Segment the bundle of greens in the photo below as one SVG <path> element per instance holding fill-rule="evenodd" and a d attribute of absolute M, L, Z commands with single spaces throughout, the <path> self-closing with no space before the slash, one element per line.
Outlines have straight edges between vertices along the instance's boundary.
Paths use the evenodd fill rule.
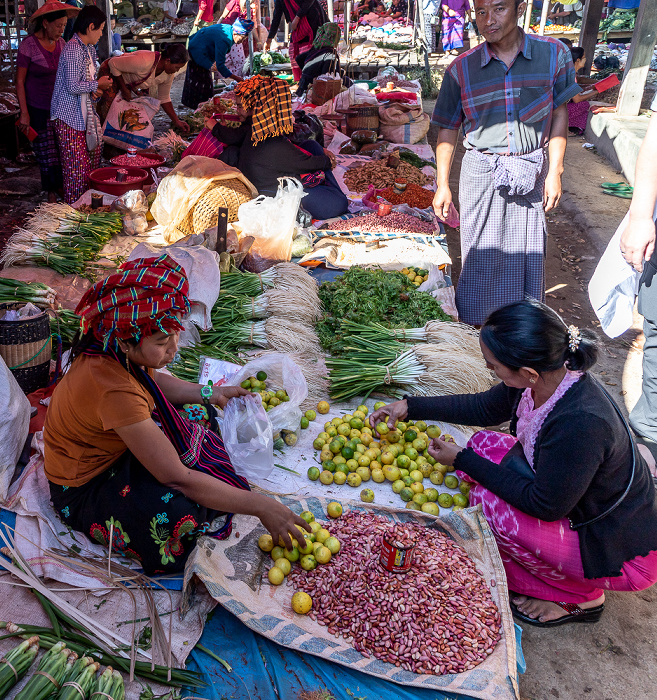
<path fill-rule="evenodd" d="M 88 656 L 83 656 L 80 658 L 76 658 L 71 668 L 64 678 L 56 700 L 79 700 L 89 697 L 92 689 L 96 683 L 96 674 L 100 667 L 99 663 Z"/>
<path fill-rule="evenodd" d="M 67 671 L 67 663 L 72 652 L 66 646 L 66 642 L 60 641 L 53 645 L 41 659 L 36 672 L 31 676 L 26 684 L 16 696 L 16 700 L 44 700 L 59 689 L 61 683 Z"/>
<path fill-rule="evenodd" d="M 174 359 L 167 367 L 171 374 L 182 380 L 189 381 L 194 383 L 198 382 L 202 364 L 205 358 L 210 358 L 222 360 L 238 364 L 243 364 L 245 362 L 227 350 L 218 346 L 212 346 L 201 343 L 197 343 L 190 346 L 179 348 Z"/>
<path fill-rule="evenodd" d="M 30 303 L 42 308 L 50 307 L 54 306 L 56 298 L 56 291 L 44 284 L 34 282 L 30 283 L 8 278 L 0 278 L 0 303 Z"/>
<path fill-rule="evenodd" d="M 407 148 L 401 147 L 395 152 L 399 155 L 400 159 L 416 167 L 421 170 L 424 166 L 429 166 L 436 169 L 436 164 L 432 161 L 426 160 L 422 158 L 415 152 Z"/>
<path fill-rule="evenodd" d="M 80 317 L 72 311 L 61 307 L 50 317 L 50 323 L 51 333 L 61 336 L 63 350 L 68 350 L 71 346 L 75 336 L 80 329 Z"/>
<path fill-rule="evenodd" d="M 268 52 L 257 52 L 253 54 L 252 75 L 259 75 L 262 66 L 276 64 L 278 65 L 282 64 L 286 64 L 289 62 L 289 58 L 278 52 L 272 51 Z"/>
<path fill-rule="evenodd" d="M 106 212 L 87 214 L 78 211 L 66 204 L 43 204 L 38 207 L 30 218 L 10 237 L 0 260 L 5 266 L 16 265 L 26 265 L 47 266 L 62 274 L 87 274 L 91 262 L 98 259 L 100 251 L 109 240 L 122 229 L 122 218 L 120 212 Z"/>
<path fill-rule="evenodd" d="M 37 655 L 39 648 L 39 636 L 31 636 L 7 653 L 0 661 L 0 698 L 4 698 L 9 692 L 27 672 L 34 661 Z"/>
<path fill-rule="evenodd" d="M 124 700 L 125 696 L 125 690 L 123 678 L 119 672 L 108 666 L 98 678 L 92 695 L 99 695 L 110 700 Z"/>
<path fill-rule="evenodd" d="M 341 325 L 344 319 L 365 325 L 374 322 L 390 328 L 413 328 L 432 320 L 451 321 L 451 317 L 442 311 L 440 303 L 430 294 L 418 291 L 405 275 L 399 272 L 389 272 L 352 267 L 336 280 L 323 283 L 318 291 L 326 315 L 315 325 L 322 347 L 334 355 L 343 353 L 344 343 Z"/>

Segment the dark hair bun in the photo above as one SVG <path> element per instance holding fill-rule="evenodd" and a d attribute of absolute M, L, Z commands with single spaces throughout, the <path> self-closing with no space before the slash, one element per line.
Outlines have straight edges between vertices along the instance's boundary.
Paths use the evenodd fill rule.
<path fill-rule="evenodd" d="M 587 371 L 597 362 L 598 356 L 598 337 L 594 332 L 588 329 L 580 329 L 580 337 L 579 344 L 575 350 L 568 349 L 565 365 L 569 369 L 575 371 Z M 567 341 L 571 337 L 567 334 Z"/>

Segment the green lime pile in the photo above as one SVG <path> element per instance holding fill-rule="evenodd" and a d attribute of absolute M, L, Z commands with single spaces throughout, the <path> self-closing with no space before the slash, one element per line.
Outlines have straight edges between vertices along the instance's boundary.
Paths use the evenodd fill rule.
<path fill-rule="evenodd" d="M 313 443 L 314 448 L 319 454 L 321 467 L 313 466 L 308 469 L 307 476 L 312 481 L 319 481 L 323 484 L 349 485 L 355 489 L 371 479 L 376 483 L 391 482 L 392 491 L 406 504 L 406 508 L 439 515 L 439 507 L 461 510 L 469 505 L 470 484 L 459 480 L 454 473 L 454 467 L 438 463 L 429 453 L 427 449 L 431 439 L 441 437 L 440 427 L 420 421 L 397 422 L 394 430 L 390 430 L 386 423 L 379 423 L 374 431 L 366 422 L 368 408 L 362 404 L 355 412 L 328 421 Z M 359 497 L 365 502 L 373 502 L 374 495 L 371 489 L 364 489 Z M 386 404 L 380 402 L 374 405 L 374 411 Z M 450 493 L 445 489 L 458 490 L 457 494 Z M 445 434 L 445 439 L 452 440 L 451 436 Z"/>
<path fill-rule="evenodd" d="M 284 388 L 276 389 L 269 389 L 267 385 L 267 375 L 265 371 L 260 371 L 254 376 L 249 377 L 239 385 L 243 388 L 249 390 L 261 396 L 263 405 L 267 412 L 279 405 L 290 400 L 286 390 Z"/>

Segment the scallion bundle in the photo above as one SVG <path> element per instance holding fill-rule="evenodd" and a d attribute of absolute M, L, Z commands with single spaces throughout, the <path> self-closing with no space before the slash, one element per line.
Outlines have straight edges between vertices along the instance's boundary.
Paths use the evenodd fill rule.
<path fill-rule="evenodd" d="M 34 661 L 37 655 L 39 648 L 39 636 L 31 636 L 7 653 L 0 661 L 0 698 L 4 698 L 11 689 L 23 678 Z"/>
<path fill-rule="evenodd" d="M 221 273 L 221 294 L 234 294 L 252 297 L 261 294 L 268 288 L 274 288 L 290 292 L 297 292 L 301 295 L 317 295 L 318 291 L 317 284 L 305 269 L 293 263 L 280 263 L 259 274 L 254 273 L 233 271 Z"/>
<path fill-rule="evenodd" d="M 29 283 L 13 279 L 0 277 L 0 303 L 31 303 L 42 308 L 54 306 L 56 299 L 56 291 L 44 284 L 33 282 Z"/>
<path fill-rule="evenodd" d="M 97 679 L 95 686 L 91 694 L 90 700 L 94 700 L 95 697 L 101 700 L 124 700 L 125 694 L 124 682 L 121 674 L 109 665 Z"/>
<path fill-rule="evenodd" d="M 51 333 L 59 335 L 62 339 L 62 346 L 64 350 L 70 348 L 76 335 L 80 329 L 80 317 L 72 311 L 61 307 L 50 317 L 50 323 Z"/>
<path fill-rule="evenodd" d="M 65 676 L 60 690 L 55 700 L 86 700 L 89 696 L 96 683 L 96 674 L 101 665 L 88 656 L 84 656 L 76 660 L 71 671 Z"/>
<path fill-rule="evenodd" d="M 180 379 L 194 383 L 198 382 L 202 363 L 205 358 L 217 359 L 238 364 L 243 364 L 242 360 L 232 353 L 220 347 L 215 347 L 201 343 L 197 343 L 190 346 L 179 348 L 174 359 L 166 368 L 175 376 Z"/>
<path fill-rule="evenodd" d="M 60 641 L 51 647 L 41 659 L 36 672 L 31 676 L 26 684 L 16 696 L 16 700 L 46 700 L 51 694 L 56 693 L 59 689 L 67 669 L 67 662 L 71 651 L 66 646 L 66 642 Z"/>

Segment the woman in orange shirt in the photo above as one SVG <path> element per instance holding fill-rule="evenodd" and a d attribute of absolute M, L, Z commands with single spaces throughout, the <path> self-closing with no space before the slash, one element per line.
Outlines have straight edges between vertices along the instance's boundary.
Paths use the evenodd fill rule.
<path fill-rule="evenodd" d="M 138 559 L 147 574 L 182 570 L 198 536 L 204 534 L 222 539 L 230 535 L 233 512 L 257 516 L 278 542 L 279 537 L 291 548 L 290 532 L 307 524 L 277 500 L 250 491 L 247 480 L 236 474 L 217 434 L 182 419 L 172 404 L 208 402 L 224 408 L 231 398 L 250 393 L 236 386 L 209 389 L 159 372 L 174 358 L 183 315 L 189 311 L 188 283 L 183 270 L 167 254 L 157 258 L 140 259 L 123 264 L 119 271 L 93 286 L 84 296 L 77 310 L 82 318 L 82 333 L 73 350 L 73 363 L 53 393 L 44 427 L 45 471 L 50 483 L 51 499 L 63 522 L 111 549 L 110 553 Z M 152 418 L 157 408 L 157 422 Z"/>

